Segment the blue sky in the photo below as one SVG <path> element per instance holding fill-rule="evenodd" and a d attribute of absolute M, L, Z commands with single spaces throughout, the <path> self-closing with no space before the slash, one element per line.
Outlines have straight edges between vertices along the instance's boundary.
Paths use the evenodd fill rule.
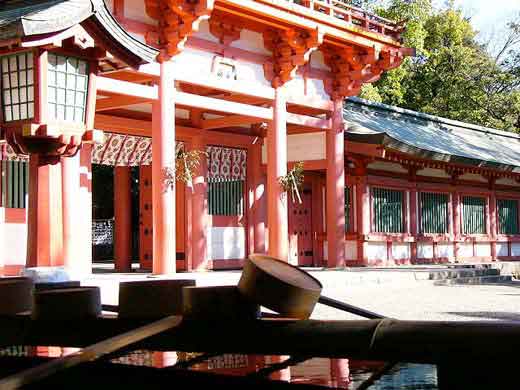
<path fill-rule="evenodd" d="M 485 36 L 494 32 L 498 34 L 505 24 L 505 21 L 511 19 L 516 13 L 520 18 L 520 0 L 456 0 L 455 4 L 463 9 L 466 16 L 472 17 L 471 18 L 472 23 L 477 30 L 481 31 L 482 35 Z"/>

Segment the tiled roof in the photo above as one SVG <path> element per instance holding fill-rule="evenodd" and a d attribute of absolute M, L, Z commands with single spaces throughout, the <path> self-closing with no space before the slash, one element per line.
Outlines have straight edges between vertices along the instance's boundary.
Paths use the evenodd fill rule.
<path fill-rule="evenodd" d="M 399 151 L 427 159 L 464 164 L 510 171 L 520 172 L 520 137 L 517 133 L 506 132 L 416 112 L 382 104 L 370 102 L 359 98 L 349 98 L 345 104 L 344 116 L 346 121 L 347 130 L 345 136 L 348 140 L 382 145 L 387 149 Z"/>
<path fill-rule="evenodd" d="M 125 58 L 132 67 L 140 63 L 152 62 L 158 54 L 156 50 L 134 38 L 123 29 L 113 17 L 107 8 L 103 0 L 3 0 L 0 4 L 0 41 L 13 39 L 42 34 L 46 34 L 63 30 L 78 24 L 88 25 L 87 29 L 94 29 L 96 33 L 102 32 L 105 39 L 118 46 L 125 52 Z"/>

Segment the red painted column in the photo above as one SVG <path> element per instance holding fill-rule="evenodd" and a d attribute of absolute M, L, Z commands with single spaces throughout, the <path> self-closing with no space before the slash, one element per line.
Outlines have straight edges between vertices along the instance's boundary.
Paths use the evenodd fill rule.
<path fill-rule="evenodd" d="M 78 248 L 78 241 L 82 239 L 81 233 L 77 229 L 78 220 L 77 215 L 80 207 L 85 207 L 78 201 L 80 181 L 80 155 L 79 151 L 74 157 L 61 157 L 61 164 L 62 192 L 62 212 L 63 234 L 63 265 L 69 269 L 74 269 Z"/>
<path fill-rule="evenodd" d="M 291 371 L 290 367 L 284 369 L 276 371 L 269 376 L 270 379 L 290 382 L 291 380 Z M 282 355 L 274 355 L 270 357 L 270 364 L 277 364 L 282 363 L 285 361 L 290 358 L 290 356 Z"/>
<path fill-rule="evenodd" d="M 416 263 L 417 259 L 417 247 L 418 225 L 417 227 L 418 206 L 417 197 L 418 193 L 416 188 L 412 188 L 409 193 L 410 201 L 410 233 L 414 240 L 414 241 L 410 243 L 410 253 L 411 257 L 408 262 Z"/>
<path fill-rule="evenodd" d="M 130 167 L 126 166 L 118 166 L 114 168 L 114 254 L 115 268 L 117 272 L 127 272 L 131 271 L 132 244 L 131 215 L 132 206 L 131 201 L 131 176 Z"/>
<path fill-rule="evenodd" d="M 266 253 L 265 226 L 266 203 L 265 184 L 265 176 L 262 172 L 261 168 L 262 156 L 262 139 L 258 138 L 254 146 L 250 148 L 250 152 L 248 158 L 248 166 L 250 174 L 251 186 L 251 209 L 249 222 L 252 232 L 252 242 L 250 246 L 251 250 L 255 253 Z"/>
<path fill-rule="evenodd" d="M 207 158 L 201 158 L 201 162 L 193 179 L 193 192 L 191 198 L 191 202 L 192 218 L 191 222 L 192 226 L 192 240 L 186 244 L 191 245 L 192 259 L 192 266 L 194 270 L 204 270 L 208 268 L 207 255 L 207 222 L 208 214 L 207 191 Z M 198 136 L 193 138 L 192 143 L 192 149 L 205 152 L 206 148 L 206 143 L 204 137 Z"/>
<path fill-rule="evenodd" d="M 274 112 L 273 122 L 268 126 L 267 143 L 267 193 L 268 215 L 268 235 L 269 239 L 268 248 L 268 254 L 273 257 L 286 261 L 288 261 L 288 223 L 287 194 L 284 192 L 279 184 L 279 177 L 284 176 L 287 172 L 287 153 L 286 108 L 286 100 L 282 86 L 275 89 Z"/>
<path fill-rule="evenodd" d="M 345 199 L 344 190 L 345 190 L 344 145 L 343 98 L 338 98 L 334 100 L 334 110 L 332 120 L 332 128 L 326 134 L 327 177 L 326 182 L 327 186 L 326 190 L 327 198 L 327 226 L 328 256 L 327 267 L 340 267 L 345 266 Z"/>
<path fill-rule="evenodd" d="M 452 192 L 453 214 L 453 228 L 454 244 L 453 242 L 454 248 L 454 257 L 456 261 L 458 258 L 458 246 L 457 241 L 460 240 L 461 234 L 461 225 L 460 202 L 460 196 L 456 191 Z"/>
<path fill-rule="evenodd" d="M 338 388 L 348 388 L 348 385 L 351 383 L 350 378 L 350 368 L 348 359 L 330 359 L 330 368 L 331 382 L 331 386 Z"/>
<path fill-rule="evenodd" d="M 357 256 L 358 254 L 358 262 L 363 265 L 368 265 L 368 259 L 365 252 L 366 237 L 370 232 L 370 198 L 369 189 L 366 176 L 359 176 L 357 182 L 356 189 L 357 211 L 356 209 L 357 217 L 358 245 Z"/>
<path fill-rule="evenodd" d="M 493 261 L 497 260 L 496 247 L 497 233 L 498 235 L 497 226 L 497 216 L 496 197 L 496 193 L 494 187 L 494 182 L 493 184 L 489 199 L 489 234 L 491 238 L 491 256 Z"/>
<path fill-rule="evenodd" d="M 168 274 L 176 272 L 176 254 L 175 231 L 176 227 L 175 212 L 175 185 L 166 185 L 165 181 L 168 171 L 173 174 L 175 167 L 175 103 L 174 98 L 175 90 L 173 66 L 172 61 L 165 61 L 160 64 L 159 99 L 153 103 L 152 122 L 152 187 L 153 209 L 153 274 Z"/>
<path fill-rule="evenodd" d="M 82 238 L 77 243 L 75 258 L 74 261 L 73 270 L 81 275 L 86 275 L 91 273 L 92 269 L 92 169 L 91 160 L 92 144 L 83 144 L 79 154 L 80 163 L 79 172 L 79 196 L 77 202 L 80 206 L 76 214 L 78 219 L 76 222 L 77 235 Z"/>
<path fill-rule="evenodd" d="M 63 265 L 63 244 L 62 211 L 61 169 L 60 164 L 52 165 L 42 162 L 40 156 L 31 153 L 29 164 L 29 192 L 27 254 L 26 263 L 27 267 L 44 266 L 54 266 Z"/>

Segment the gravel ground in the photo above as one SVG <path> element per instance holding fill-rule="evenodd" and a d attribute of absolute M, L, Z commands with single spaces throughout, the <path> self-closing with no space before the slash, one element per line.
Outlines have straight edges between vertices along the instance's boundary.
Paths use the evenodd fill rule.
<path fill-rule="evenodd" d="M 329 296 L 386 316 L 404 320 L 414 320 L 437 321 L 449 320 L 460 321 L 480 321 L 484 320 L 499 321 L 520 321 L 520 282 L 513 282 L 509 284 L 501 285 L 490 284 L 478 285 L 434 286 L 431 282 L 418 282 L 404 286 L 392 283 L 377 285 L 370 284 L 358 286 L 339 288 L 335 286 L 326 286 L 322 294 Z M 359 318 L 322 305 L 318 304 L 312 318 L 321 319 L 348 319 Z"/>
<path fill-rule="evenodd" d="M 394 279 L 390 271 L 384 272 L 384 282 L 348 283 L 348 272 L 344 276 L 336 271 L 324 271 L 314 274 L 324 283 L 323 295 L 387 316 L 404 320 L 427 320 L 440 321 L 444 320 L 465 321 L 520 321 L 520 282 L 516 281 L 506 284 L 435 286 L 429 281 L 410 281 L 411 277 L 403 279 L 403 272 L 396 272 Z M 144 279 L 148 276 L 141 274 L 97 274 L 83 281 L 83 285 L 97 285 L 101 287 L 103 304 L 117 304 L 118 282 L 124 280 Z M 174 278 L 196 278 L 198 286 L 225 285 L 236 284 L 240 277 L 240 270 L 229 272 L 185 273 L 176 274 Z M 359 319 L 358 317 L 318 304 L 311 318 L 332 320 Z"/>

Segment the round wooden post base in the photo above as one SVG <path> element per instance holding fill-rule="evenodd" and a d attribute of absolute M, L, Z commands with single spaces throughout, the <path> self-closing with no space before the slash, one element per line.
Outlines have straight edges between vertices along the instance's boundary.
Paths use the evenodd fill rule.
<path fill-rule="evenodd" d="M 8 277 L 6 278 L 0 278 L 0 315 L 13 315 L 22 312 L 32 310 L 33 294 L 34 285 L 31 278 L 21 277 Z"/>
<path fill-rule="evenodd" d="M 101 313 L 101 306 L 100 291 L 99 287 L 81 287 L 77 288 L 65 288 L 39 291 L 34 293 L 34 305 L 32 315 L 33 319 L 46 320 L 62 320 L 84 318 L 93 318 L 98 317 Z"/>
<path fill-rule="evenodd" d="M 216 287 L 185 287 L 183 293 L 183 314 L 186 318 L 193 319 L 197 319 L 222 318 L 234 320 L 242 320 L 257 319 L 260 313 L 258 305 L 248 301 L 241 295 L 236 286 L 220 286 Z"/>
<path fill-rule="evenodd" d="M 184 280 L 155 280 L 135 281 L 121 282 L 119 286 L 119 318 L 159 318 L 171 315 L 181 314 L 182 310 L 182 301 L 183 287 L 190 286 L 195 286 L 196 282 L 190 279 Z"/>

